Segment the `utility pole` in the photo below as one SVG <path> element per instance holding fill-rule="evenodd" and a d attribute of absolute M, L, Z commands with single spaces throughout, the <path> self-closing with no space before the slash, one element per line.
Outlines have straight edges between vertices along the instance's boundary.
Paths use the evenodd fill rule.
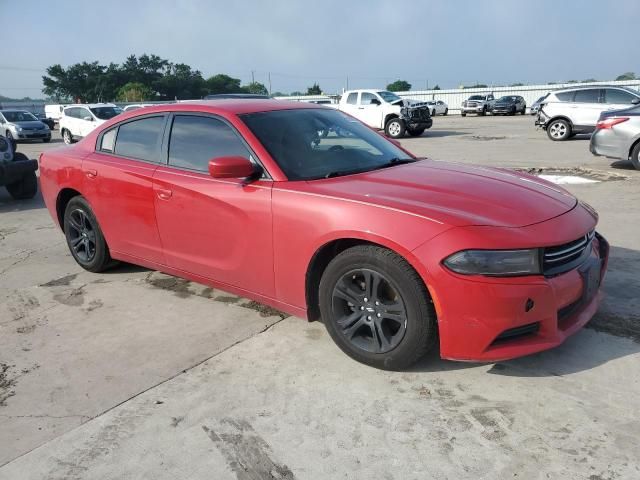
<path fill-rule="evenodd" d="M 271 95 L 272 87 L 271 83 L 271 79 L 270 72 L 268 72 L 268 76 L 269 90 L 269 95 Z"/>
<path fill-rule="evenodd" d="M 349 78 L 347 75 L 346 80 L 346 90 L 349 90 Z"/>
<path fill-rule="evenodd" d="M 252 79 L 252 83 L 255 83 L 254 72 L 254 70 L 251 70 Z"/>

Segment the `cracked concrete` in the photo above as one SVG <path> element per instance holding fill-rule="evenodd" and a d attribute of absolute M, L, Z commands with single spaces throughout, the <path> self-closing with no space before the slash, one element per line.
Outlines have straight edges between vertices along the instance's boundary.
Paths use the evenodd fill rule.
<path fill-rule="evenodd" d="M 53 227 L 40 199 L 14 203 L 0 191 L 0 361 L 0 396 L 11 393 L 0 408 L 0 480 L 150 478 L 158 479 L 241 478 L 246 473 L 292 478 L 476 479 L 480 478 L 575 479 L 640 478 L 640 417 L 635 404 L 640 392 L 640 291 L 637 211 L 630 207 L 640 204 L 640 174 L 622 163 L 613 164 L 625 180 L 569 188 L 601 212 L 599 229 L 612 243 L 610 268 L 604 287 L 608 296 L 593 323 L 558 349 L 517 360 L 487 365 L 441 362 L 433 354 L 407 372 L 380 372 L 353 362 L 335 347 L 320 324 L 309 324 L 224 292 L 129 265 L 97 276 L 83 271 L 73 263 L 59 231 Z M 557 144 L 532 128 L 530 118 L 436 118 L 434 129 L 420 138 L 405 138 L 402 143 L 412 151 L 442 159 L 477 162 L 487 165 L 530 168 L 579 168 L 608 173 L 610 162 L 589 156 L 584 139 Z M 478 142 L 462 141 L 464 135 L 505 138 Z M 51 147 L 35 144 L 19 148 L 33 151 Z"/>

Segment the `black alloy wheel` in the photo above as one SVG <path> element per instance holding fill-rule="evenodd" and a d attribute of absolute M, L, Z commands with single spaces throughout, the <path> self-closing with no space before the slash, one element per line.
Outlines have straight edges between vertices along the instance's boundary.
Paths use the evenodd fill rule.
<path fill-rule="evenodd" d="M 96 234 L 95 227 L 83 209 L 74 209 L 69 214 L 67 226 L 69 243 L 75 254 L 82 262 L 89 263 L 95 258 L 96 252 Z"/>

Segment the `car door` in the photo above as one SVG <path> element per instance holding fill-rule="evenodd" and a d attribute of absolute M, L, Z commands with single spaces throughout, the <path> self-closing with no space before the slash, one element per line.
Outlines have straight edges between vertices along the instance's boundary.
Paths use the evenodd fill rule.
<path fill-rule="evenodd" d="M 370 127 L 380 129 L 382 128 L 383 114 L 382 101 L 378 96 L 371 92 L 361 92 L 359 97 L 357 117 L 359 119 Z"/>
<path fill-rule="evenodd" d="M 594 88 L 592 89 L 584 89 L 576 90 L 571 107 L 574 112 L 571 119 L 577 130 L 592 130 L 596 123 L 602 110 L 605 108 L 604 104 L 600 103 L 600 88 Z"/>
<path fill-rule="evenodd" d="M 64 118 L 62 121 L 63 127 L 71 131 L 72 135 L 79 135 L 77 128 L 77 120 L 76 115 L 78 114 L 79 108 L 75 107 L 71 107 L 64 110 L 63 114 Z"/>
<path fill-rule="evenodd" d="M 640 99 L 640 97 L 636 96 L 629 92 L 622 89 L 610 88 L 604 88 L 604 108 L 607 110 L 615 110 L 633 107 L 633 101 Z"/>
<path fill-rule="evenodd" d="M 272 181 L 265 177 L 249 184 L 243 179 L 215 179 L 208 174 L 209 159 L 237 154 L 255 161 L 255 156 L 236 130 L 224 119 L 212 115 L 180 113 L 173 116 L 169 139 L 164 146 L 169 162 L 159 167 L 154 174 L 156 216 L 167 264 L 176 269 L 269 297 L 274 297 L 271 199 Z"/>
<path fill-rule="evenodd" d="M 161 158 L 161 143 L 167 116 L 160 114 L 156 114 L 121 123 L 98 136 L 97 149 L 83 160 L 82 168 L 85 175 L 83 193 L 93 208 L 111 251 L 130 256 L 134 259 L 147 261 L 159 264 L 165 263 L 156 221 L 154 200 L 153 175 Z"/>
<path fill-rule="evenodd" d="M 341 110 L 353 116 L 357 117 L 358 105 L 358 92 L 350 92 L 345 100 L 341 105 Z"/>
<path fill-rule="evenodd" d="M 78 126 L 78 135 L 84 137 L 88 135 L 96 126 L 94 117 L 87 107 L 80 107 L 79 109 L 77 122 Z"/>

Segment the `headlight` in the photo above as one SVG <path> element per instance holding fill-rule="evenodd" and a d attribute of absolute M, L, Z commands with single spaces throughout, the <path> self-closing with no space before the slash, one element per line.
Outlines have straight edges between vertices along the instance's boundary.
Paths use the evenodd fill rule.
<path fill-rule="evenodd" d="M 20 132 L 24 129 L 22 127 L 18 126 L 16 126 L 16 130 L 19 132 Z"/>
<path fill-rule="evenodd" d="M 465 275 L 506 276 L 534 275 L 541 274 L 540 259 L 539 249 L 531 249 L 529 250 L 466 250 L 458 252 L 446 258 L 443 263 L 451 270 L 457 273 Z"/>

